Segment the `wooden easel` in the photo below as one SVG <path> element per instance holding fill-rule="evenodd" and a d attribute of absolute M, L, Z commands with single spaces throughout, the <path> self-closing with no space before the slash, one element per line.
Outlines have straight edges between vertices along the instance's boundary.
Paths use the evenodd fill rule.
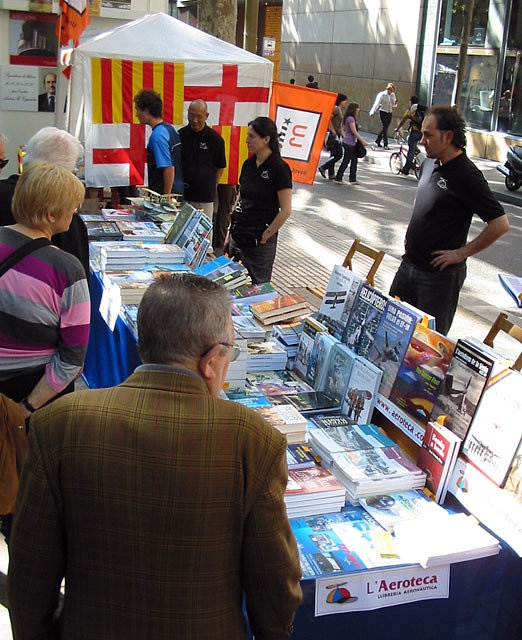
<path fill-rule="evenodd" d="M 509 321 L 506 313 L 500 313 L 492 326 L 483 342 L 487 345 L 493 348 L 493 342 L 495 338 L 500 331 L 503 331 L 520 342 L 522 344 L 522 328 Z M 522 351 L 515 361 L 512 368 L 520 371 L 522 367 Z"/>

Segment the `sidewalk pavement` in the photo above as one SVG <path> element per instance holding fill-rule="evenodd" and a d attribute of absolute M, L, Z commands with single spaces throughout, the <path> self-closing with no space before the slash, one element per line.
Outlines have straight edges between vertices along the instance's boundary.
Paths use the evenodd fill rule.
<path fill-rule="evenodd" d="M 355 237 L 374 248 L 384 250 L 386 255 L 377 273 L 375 283 L 380 290 L 387 292 L 400 262 L 405 231 L 411 215 L 417 182 L 414 177 L 394 176 L 389 169 L 389 156 L 399 145 L 390 140 L 390 151 L 372 148 L 374 134 L 361 133 L 369 143 L 367 158 L 359 162 L 358 175 L 361 185 L 339 185 L 323 179 L 318 172 L 313 185 L 294 184 L 292 215 L 280 231 L 273 280 L 277 289 L 283 293 L 300 293 L 315 309 L 320 301 L 306 290 L 308 286 L 325 287 L 334 264 L 341 264 Z M 487 250 L 468 260 L 468 277 L 461 293 L 460 304 L 449 336 L 454 339 L 472 335 L 483 339 L 500 311 L 507 312 L 511 320 L 522 326 L 522 313 L 501 286 L 497 274 L 502 272 L 522 274 L 522 265 L 520 259 L 520 231 L 522 227 L 522 208 L 503 204 L 510 217 L 511 231 Z M 507 192 L 501 174 L 495 169 L 496 163 L 487 160 L 472 158 L 494 190 Z M 520 344 L 508 336 L 499 336 L 494 346 L 516 359 L 521 349 Z M 368 259 L 364 258 L 353 268 L 363 276 L 368 270 Z M 479 233 L 484 223 L 476 218 L 470 231 L 470 237 Z M 324 152 L 321 163 L 330 156 Z"/>

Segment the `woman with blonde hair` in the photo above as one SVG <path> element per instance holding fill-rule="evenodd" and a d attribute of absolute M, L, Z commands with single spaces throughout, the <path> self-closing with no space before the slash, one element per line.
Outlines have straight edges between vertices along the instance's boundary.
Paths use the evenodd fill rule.
<path fill-rule="evenodd" d="M 51 237 L 68 229 L 74 214 L 84 199 L 84 186 L 69 170 L 59 166 L 40 162 L 32 162 L 24 171 L 16 185 L 12 205 L 15 224 L 0 228 L 0 391 L 20 404 L 25 418 L 58 395 L 73 390 L 74 380 L 81 372 L 87 347 L 90 321 L 90 301 L 85 271 L 77 258 L 50 244 Z"/>

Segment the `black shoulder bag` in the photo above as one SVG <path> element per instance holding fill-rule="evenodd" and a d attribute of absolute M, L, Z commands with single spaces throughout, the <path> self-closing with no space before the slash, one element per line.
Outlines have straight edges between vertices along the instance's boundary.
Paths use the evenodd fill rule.
<path fill-rule="evenodd" d="M 51 244 L 47 238 L 38 238 L 30 241 L 21 246 L 6 258 L 0 265 L 0 278 L 11 268 L 28 255 L 41 248 Z"/>

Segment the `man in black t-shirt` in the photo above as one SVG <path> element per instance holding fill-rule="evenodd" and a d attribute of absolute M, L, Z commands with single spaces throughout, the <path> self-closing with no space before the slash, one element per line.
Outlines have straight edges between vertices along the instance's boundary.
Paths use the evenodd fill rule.
<path fill-rule="evenodd" d="M 181 141 L 181 158 L 185 187 L 185 200 L 197 209 L 202 209 L 212 220 L 214 203 L 217 185 L 226 167 L 225 146 L 223 138 L 205 123 L 208 117 L 207 104 L 202 100 L 195 100 L 188 107 L 188 125 L 180 129 L 179 133 Z"/>
<path fill-rule="evenodd" d="M 423 163 L 412 216 L 405 236 L 405 253 L 390 290 L 390 294 L 414 305 L 435 317 L 437 330 L 445 335 L 449 331 L 457 308 L 459 295 L 466 275 L 466 259 L 490 246 L 509 229 L 509 222 L 503 209 L 494 197 L 483 175 L 467 157 L 465 150 L 466 141 L 464 121 L 456 109 L 447 106 L 436 106 L 428 110 L 422 125 L 423 136 L 421 142 L 425 147 L 427 160 Z M 475 239 L 467 244 L 467 237 L 472 218 L 475 212 L 487 225 Z"/>

